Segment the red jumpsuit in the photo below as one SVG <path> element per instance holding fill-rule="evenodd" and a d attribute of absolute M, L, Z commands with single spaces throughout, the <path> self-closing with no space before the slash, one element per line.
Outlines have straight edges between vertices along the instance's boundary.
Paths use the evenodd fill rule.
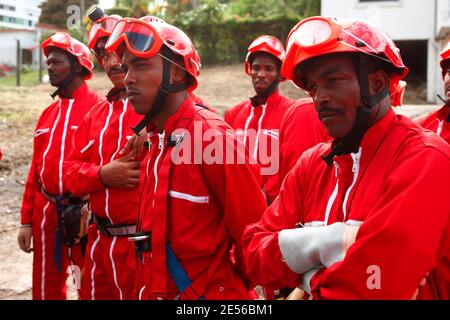
<path fill-rule="evenodd" d="M 167 240 L 192 283 L 190 287 L 179 296 L 180 299 L 197 299 L 201 296 L 206 299 L 248 299 L 248 291 L 243 279 L 247 279 L 243 266 L 241 238 L 245 226 L 258 220 L 266 207 L 264 197 L 260 189 L 259 169 L 257 164 L 249 165 L 244 146 L 240 144 L 232 129 L 211 112 L 194 104 L 191 98 L 187 98 L 176 112 L 166 122 L 163 133 L 158 133 L 149 128 L 151 144 L 150 150 L 143 163 L 143 194 L 140 209 L 138 227 L 140 231 L 152 232 L 151 252 L 143 252 L 143 284 L 139 290 L 139 298 L 144 299 L 166 298 L 174 300 L 180 293 L 176 286 L 166 265 L 166 257 L 165 244 Z M 228 154 L 244 161 L 235 160 L 232 164 L 220 164 L 224 159 L 220 154 L 215 162 L 202 157 L 203 151 L 207 154 L 210 143 L 206 136 L 212 129 L 216 135 L 211 139 L 223 146 L 224 150 L 230 150 Z M 184 139 L 178 147 L 170 147 L 167 142 L 170 137 L 180 137 L 184 133 Z M 235 264 L 231 261 L 229 251 L 234 243 Z M 186 157 L 184 162 L 179 161 L 177 155 Z M 206 134 L 202 140 L 202 133 Z M 180 146 L 182 151 L 177 151 Z"/>
<path fill-rule="evenodd" d="M 300 157 L 305 151 L 321 142 L 331 141 L 331 138 L 323 125 L 319 119 L 313 103 L 310 98 L 305 98 L 297 101 L 286 113 L 281 121 L 280 128 L 280 159 L 279 182 L 278 191 L 284 179 L 288 172 L 293 168 Z"/>
<path fill-rule="evenodd" d="M 101 181 L 98 173 L 101 167 L 122 156 L 118 153 L 133 134 L 131 127 L 139 123 L 142 117 L 134 112 L 133 107 L 126 101 L 118 99 L 114 102 L 104 101 L 95 106 L 86 116 L 81 123 L 74 137 L 72 151 L 64 165 L 64 183 L 67 189 L 76 195 L 81 196 L 89 195 L 89 206 L 93 215 L 106 219 L 113 225 L 135 225 L 139 204 L 139 187 L 130 189 L 105 188 Z M 88 229 L 88 242 L 86 250 L 82 299 L 99 299 L 118 300 L 135 298 L 135 283 L 136 261 L 134 244 L 128 241 L 128 235 L 112 236 L 103 234 L 93 223 Z"/>
<path fill-rule="evenodd" d="M 285 114 L 293 104 L 294 101 L 282 95 L 277 91 L 268 97 L 266 104 L 257 106 L 253 106 L 250 99 L 244 101 L 228 110 L 225 116 L 225 120 L 230 126 L 236 130 L 238 135 L 245 141 L 245 145 L 248 146 L 250 154 L 255 158 L 262 167 L 267 167 L 271 165 L 275 165 L 275 173 L 268 175 L 262 173 L 262 186 L 269 203 L 275 198 L 279 190 L 278 180 L 279 164 L 279 132 L 281 120 Z M 272 162 L 270 165 L 262 163 L 261 155 L 265 154 L 272 156 Z M 271 140 L 275 139 L 276 150 L 271 150 Z M 266 142 L 262 139 L 263 135 L 267 138 Z"/>
<path fill-rule="evenodd" d="M 298 221 L 306 227 L 326 225 L 341 221 L 351 225 L 361 225 L 354 244 L 350 246 L 344 259 L 315 273 L 310 283 L 314 299 L 410 299 L 424 277 L 430 272 L 425 286 L 420 290 L 419 298 L 450 299 L 450 203 L 448 199 L 448 182 L 450 178 L 450 148 L 442 139 L 418 126 L 406 117 L 396 116 L 391 109 L 386 116 L 368 130 L 364 136 L 357 154 L 337 156 L 330 168 L 320 157 L 330 151 L 331 143 L 320 144 L 304 153 L 294 168 L 285 179 L 279 196 L 267 210 L 260 222 L 247 227 L 243 235 L 244 253 L 249 273 L 257 283 L 278 287 L 299 285 L 299 274 L 294 273 L 282 259 L 278 239 L 281 230 L 296 228 Z M 371 272 L 376 269 L 380 271 L 381 286 L 375 288 L 371 285 Z"/>
<path fill-rule="evenodd" d="M 425 117 L 416 121 L 425 128 L 430 130 L 434 132 L 445 140 L 450 144 L 450 106 L 445 106 L 440 109 L 436 111 L 432 112 Z"/>
<path fill-rule="evenodd" d="M 68 191 L 63 185 L 63 162 L 70 152 L 72 136 L 84 116 L 99 100 L 99 96 L 88 88 L 88 84 L 84 83 L 73 92 L 73 99 L 59 99 L 44 110 L 39 119 L 34 136 L 34 148 L 32 161 L 26 185 L 22 204 L 21 217 L 21 224 L 32 224 L 33 232 L 33 299 L 66 299 L 66 288 L 67 270 L 69 263 L 80 267 L 74 269 L 75 275 L 82 269 L 83 265 L 79 246 L 74 246 L 72 250 L 64 246 L 61 258 L 62 272 L 58 271 L 54 256 L 56 220 L 56 212 L 55 205 L 46 199 L 40 192 L 40 184 L 50 195 L 63 195 Z M 70 262 L 68 256 L 72 257 Z"/>

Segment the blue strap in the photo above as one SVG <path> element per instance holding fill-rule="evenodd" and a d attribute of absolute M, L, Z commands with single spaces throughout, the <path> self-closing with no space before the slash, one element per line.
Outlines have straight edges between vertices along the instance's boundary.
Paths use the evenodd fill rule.
<path fill-rule="evenodd" d="M 166 243 L 166 251 L 167 267 L 180 293 L 183 293 L 192 283 L 192 282 L 173 251 L 168 241 Z M 204 297 L 200 296 L 198 300 L 204 300 Z"/>

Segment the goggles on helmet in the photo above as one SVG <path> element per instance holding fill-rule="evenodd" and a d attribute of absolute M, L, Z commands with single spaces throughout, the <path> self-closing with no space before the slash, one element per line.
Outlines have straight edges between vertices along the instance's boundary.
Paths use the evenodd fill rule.
<path fill-rule="evenodd" d="M 140 20 L 132 18 L 127 18 L 118 21 L 113 31 L 106 44 L 105 48 L 109 51 L 114 51 L 121 61 L 123 52 L 118 51 L 120 45 L 124 42 L 128 51 L 129 51 L 134 55 L 140 58 L 148 58 L 153 56 L 160 51 L 163 44 L 163 41 L 154 27 Z"/>
<path fill-rule="evenodd" d="M 340 45 L 344 45 L 353 49 L 386 61 L 390 63 L 390 60 L 380 56 L 378 51 L 372 47 L 365 41 L 344 29 L 341 25 L 337 23 L 332 19 L 324 17 L 312 17 L 302 21 L 291 31 L 288 37 L 287 50 L 288 51 L 294 43 L 303 51 L 313 54 L 314 53 L 320 54 L 322 52 L 327 52 Z"/>
<path fill-rule="evenodd" d="M 101 19 L 96 21 L 92 24 L 89 34 L 88 45 L 88 46 L 92 48 L 97 40 L 97 35 L 100 34 L 111 34 L 117 21 L 117 18 L 111 17 L 105 17 Z"/>

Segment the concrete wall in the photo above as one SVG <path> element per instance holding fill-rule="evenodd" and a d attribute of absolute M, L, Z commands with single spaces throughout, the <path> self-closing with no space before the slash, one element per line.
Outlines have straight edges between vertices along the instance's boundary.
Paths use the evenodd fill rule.
<path fill-rule="evenodd" d="M 329 16 L 334 16 L 346 18 L 359 18 L 379 26 L 384 30 L 395 40 L 422 40 L 431 38 L 434 34 L 435 8 L 435 1 L 414 0 L 382 1 L 361 2 L 358 0 L 322 0 L 322 15 Z"/>

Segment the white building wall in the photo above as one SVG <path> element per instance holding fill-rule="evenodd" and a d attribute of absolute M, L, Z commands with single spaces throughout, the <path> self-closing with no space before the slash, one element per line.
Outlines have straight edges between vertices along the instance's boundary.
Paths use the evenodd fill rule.
<path fill-rule="evenodd" d="M 15 31 L 1 32 L 0 30 L 0 64 L 5 64 L 15 66 L 16 64 L 16 39 L 20 39 L 21 45 L 21 49 L 27 49 L 32 50 L 32 58 L 33 66 L 38 67 L 39 51 L 39 45 L 38 40 L 37 31 Z"/>
<path fill-rule="evenodd" d="M 406 0 L 390 1 L 386 2 L 382 1 L 362 2 L 358 0 L 321 0 L 321 14 L 325 16 L 333 16 L 345 18 L 358 18 L 372 23 L 379 26 L 384 30 L 395 40 L 424 40 L 432 38 L 434 34 L 435 8 L 435 0 Z"/>
<path fill-rule="evenodd" d="M 0 28 L 17 29 L 28 29 L 32 30 L 38 21 L 41 11 L 38 5 L 44 1 L 42 0 L 0 0 L 0 15 L 2 18 L 0 22 Z M 9 21 L 13 19 L 16 21 Z"/>
<path fill-rule="evenodd" d="M 450 0 L 438 0 L 437 4 L 436 19 L 437 17 L 436 26 L 436 37 L 439 39 L 443 38 L 447 38 L 450 34 Z"/>

